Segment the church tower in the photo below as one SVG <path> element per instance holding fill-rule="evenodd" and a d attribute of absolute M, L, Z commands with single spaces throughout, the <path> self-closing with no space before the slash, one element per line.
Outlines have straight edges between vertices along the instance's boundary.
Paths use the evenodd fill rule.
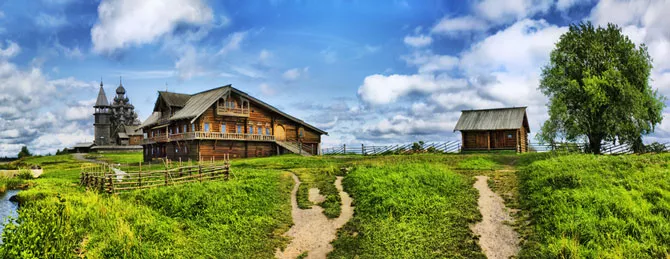
<path fill-rule="evenodd" d="M 111 107 L 108 101 L 104 90 L 102 81 L 101 80 L 99 92 L 96 102 L 94 106 L 95 110 L 94 116 L 95 120 L 94 124 L 95 138 L 94 143 L 98 146 L 103 146 L 113 144 L 111 137 L 111 123 L 110 119 L 112 115 Z"/>

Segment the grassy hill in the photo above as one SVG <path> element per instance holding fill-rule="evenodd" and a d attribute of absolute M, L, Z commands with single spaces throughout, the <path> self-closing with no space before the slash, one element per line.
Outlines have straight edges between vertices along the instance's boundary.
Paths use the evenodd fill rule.
<path fill-rule="evenodd" d="M 333 244 L 335 249 L 329 256 L 335 258 L 370 258 L 393 257 L 433 258 L 454 257 L 471 258 L 484 257 L 469 226 L 480 219 L 476 201 L 478 193 L 472 186 L 474 175 L 489 175 L 491 188 L 504 197 L 507 205 L 520 210 L 516 227 L 524 239 L 519 258 L 603 257 L 608 258 L 665 258 L 670 252 L 670 154 L 607 156 L 540 154 L 470 154 L 466 155 L 420 154 L 421 155 L 313 157 L 288 156 L 233 160 L 233 178 L 228 181 L 197 183 L 132 192 L 114 196 L 85 190 L 77 184 L 80 168 L 84 164 L 68 155 L 24 159 L 21 163 L 42 165 L 46 173 L 40 179 L 28 180 L 30 188 L 19 193 L 22 202 L 19 224 L 7 226 L 4 235 L 5 244 L 0 247 L 0 257 L 5 258 L 57 255 L 64 257 L 84 256 L 94 258 L 121 257 L 139 258 L 190 257 L 272 258 L 275 250 L 286 245 L 288 241 L 283 235 L 292 224 L 289 197 L 293 183 L 290 172 L 299 176 L 304 183 L 298 193 L 300 207 L 313 206 L 306 198 L 309 187 L 321 187 L 327 200 L 324 213 L 331 218 L 339 215 L 339 197 L 325 186 L 331 186 L 336 175 L 344 175 L 344 189 L 354 198 L 355 216 L 342 228 Z M 136 163 L 142 159 L 140 153 L 130 154 L 103 154 L 95 158 L 115 163 Z"/>

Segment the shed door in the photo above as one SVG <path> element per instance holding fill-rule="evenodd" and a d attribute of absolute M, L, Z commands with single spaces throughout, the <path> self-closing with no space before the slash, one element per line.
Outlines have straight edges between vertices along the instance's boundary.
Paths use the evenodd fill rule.
<path fill-rule="evenodd" d="M 285 130 L 283 126 L 281 125 L 276 125 L 274 131 L 274 135 L 276 139 L 277 140 L 284 141 L 286 138 Z"/>

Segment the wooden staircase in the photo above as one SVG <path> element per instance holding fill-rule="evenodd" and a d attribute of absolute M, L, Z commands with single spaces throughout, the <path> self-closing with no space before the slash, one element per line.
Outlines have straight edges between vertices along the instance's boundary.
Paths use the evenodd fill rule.
<path fill-rule="evenodd" d="M 303 156 L 311 156 L 313 155 L 299 147 L 301 146 L 298 142 L 286 141 L 281 141 L 277 140 L 276 143 L 280 146 L 288 150 L 293 153 L 302 155 Z"/>

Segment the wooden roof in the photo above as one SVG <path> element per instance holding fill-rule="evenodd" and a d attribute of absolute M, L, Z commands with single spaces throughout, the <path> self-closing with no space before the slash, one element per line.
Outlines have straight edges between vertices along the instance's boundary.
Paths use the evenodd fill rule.
<path fill-rule="evenodd" d="M 170 121 L 186 119 L 191 119 L 191 124 L 219 99 L 232 92 L 250 100 L 250 101 L 279 114 L 295 122 L 313 130 L 321 134 L 326 134 L 328 133 L 311 125 L 301 120 L 283 112 L 276 108 L 229 85 L 227 85 L 191 95 L 166 92 L 159 92 L 159 101 L 161 99 L 171 106 L 179 106 L 169 104 L 183 102 L 182 108 L 173 114 L 169 119 Z M 147 127 L 152 125 L 158 123 L 162 113 L 156 109 L 145 121 L 139 128 Z"/>
<path fill-rule="evenodd" d="M 481 130 L 501 130 L 518 129 L 522 127 L 526 128 L 527 132 L 530 132 L 527 119 L 526 111 L 526 107 L 515 107 L 513 108 L 503 108 L 474 110 L 463 110 L 461 115 L 455 127 L 454 131 Z"/>
<path fill-rule="evenodd" d="M 164 91 L 159 91 L 159 97 L 163 99 L 166 103 L 169 106 L 184 107 L 187 101 L 190 99 L 191 95 L 186 94 L 176 93 Z"/>
<path fill-rule="evenodd" d="M 109 102 L 108 101 L 104 90 L 101 84 L 97 98 L 95 105 L 95 107 L 98 107 L 109 106 Z"/>

